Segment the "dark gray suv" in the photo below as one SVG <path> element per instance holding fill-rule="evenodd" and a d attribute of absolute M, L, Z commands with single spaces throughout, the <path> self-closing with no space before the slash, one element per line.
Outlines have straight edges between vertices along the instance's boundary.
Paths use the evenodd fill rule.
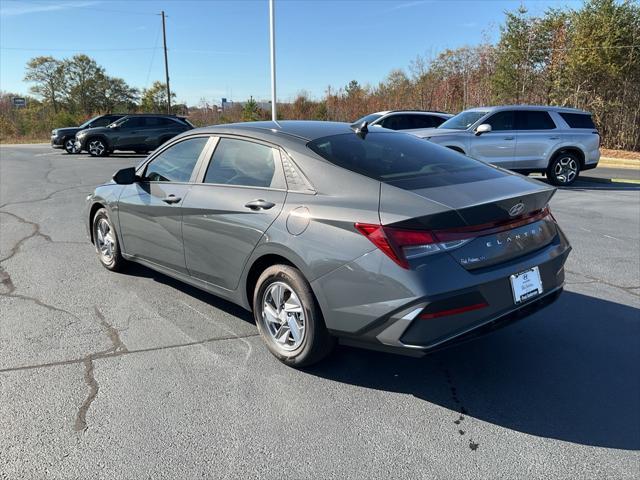
<path fill-rule="evenodd" d="M 146 153 L 157 148 L 168 140 L 177 135 L 193 128 L 192 124 L 183 117 L 169 115 L 147 114 L 127 115 L 105 127 L 83 130 L 76 135 L 76 148 L 80 151 L 86 151 L 93 156 L 106 156 L 110 153 L 117 150 L 134 151 L 138 153 Z"/>

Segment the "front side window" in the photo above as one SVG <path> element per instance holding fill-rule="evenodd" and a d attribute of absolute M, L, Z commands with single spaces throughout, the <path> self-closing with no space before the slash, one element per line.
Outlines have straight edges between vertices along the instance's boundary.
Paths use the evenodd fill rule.
<path fill-rule="evenodd" d="M 97 127 L 101 127 L 109 125 L 113 121 L 112 117 L 102 117 L 97 119 L 91 123 L 91 127 L 93 128 Z"/>
<path fill-rule="evenodd" d="M 449 119 L 441 124 L 438 128 L 465 130 L 470 127 L 475 123 L 481 118 L 489 112 L 485 111 L 477 111 L 465 111 L 460 113 Z"/>
<path fill-rule="evenodd" d="M 555 124 L 548 113 L 544 111 L 517 111 L 517 130 L 543 130 L 556 128 Z"/>
<path fill-rule="evenodd" d="M 492 131 L 500 131 L 515 130 L 515 116 L 513 111 L 502 111 L 504 112 L 499 112 L 491 116 L 483 122 L 492 126 Z"/>
<path fill-rule="evenodd" d="M 445 120 L 438 117 L 427 115 L 412 115 L 413 124 L 411 128 L 417 129 L 418 128 L 431 128 L 439 126 Z"/>
<path fill-rule="evenodd" d="M 261 187 L 276 187 L 274 183 L 276 170 L 276 162 L 273 148 L 257 143 L 229 138 L 221 138 L 217 145 L 204 179 L 204 183 Z"/>
<path fill-rule="evenodd" d="M 126 117 L 123 119 L 113 124 L 125 129 L 139 128 L 145 125 L 145 117 Z"/>
<path fill-rule="evenodd" d="M 396 115 L 392 115 L 384 119 L 381 123 L 382 127 L 393 130 L 402 130 L 414 128 L 413 126 L 412 117 L 409 115 L 398 114 Z"/>
<path fill-rule="evenodd" d="M 150 162 L 146 169 L 145 180 L 149 181 L 166 182 L 189 182 L 196 163 L 208 139 L 207 137 L 195 137 L 180 142 L 173 145 L 162 152 Z"/>

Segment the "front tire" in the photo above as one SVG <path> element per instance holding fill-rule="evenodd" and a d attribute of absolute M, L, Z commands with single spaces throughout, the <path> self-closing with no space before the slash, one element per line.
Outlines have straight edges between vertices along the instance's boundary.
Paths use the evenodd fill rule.
<path fill-rule="evenodd" d="M 580 171 L 580 162 L 576 155 L 569 153 L 559 153 L 551 162 L 547 170 L 547 177 L 552 184 L 556 186 L 569 186 L 578 178 Z"/>
<path fill-rule="evenodd" d="M 336 340 L 328 333 L 319 307 L 309 284 L 299 270 L 287 265 L 275 265 L 268 268 L 259 276 L 254 293 L 253 304 L 254 317 L 259 331 L 268 348 L 274 356 L 287 365 L 295 367 L 304 367 L 320 361 L 330 353 Z"/>
<path fill-rule="evenodd" d="M 79 149 L 77 148 L 76 148 L 75 138 L 66 138 L 63 143 L 65 151 L 69 154 L 75 154 L 79 153 Z"/>
<path fill-rule="evenodd" d="M 124 267 L 126 260 L 122 257 L 116 231 L 106 209 L 101 207 L 93 217 L 92 225 L 94 242 L 99 259 L 102 265 L 110 271 L 119 271 Z"/>
<path fill-rule="evenodd" d="M 87 141 L 87 149 L 90 155 L 96 157 L 104 157 L 109 155 L 109 151 L 105 141 L 100 138 L 92 138 Z"/>

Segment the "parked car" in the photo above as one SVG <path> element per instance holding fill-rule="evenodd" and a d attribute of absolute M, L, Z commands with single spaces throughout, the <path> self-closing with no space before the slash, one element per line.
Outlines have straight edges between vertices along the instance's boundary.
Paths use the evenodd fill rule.
<path fill-rule="evenodd" d="M 145 154 L 161 145 L 174 136 L 194 128 L 192 124 L 183 117 L 172 115 L 150 114 L 137 114 L 126 116 L 105 127 L 87 129 L 80 132 L 76 135 L 76 148 L 80 151 L 87 150 L 91 156 L 106 156 L 116 150 L 132 151 Z"/>
<path fill-rule="evenodd" d="M 556 190 L 551 186 L 486 164 L 410 135 L 331 122 L 284 121 L 223 125 L 192 130 L 172 139 L 138 166 L 117 171 L 112 181 L 97 188 L 87 199 L 85 219 L 101 265 L 110 270 L 121 270 L 129 260 L 142 264 L 252 310 L 259 331 L 269 350 L 280 360 L 292 366 L 310 365 L 329 353 L 338 336 L 344 342 L 419 356 L 479 331 L 537 311 L 557 298 L 564 285 L 564 264 L 571 247 L 550 212 L 548 203 Z"/>
<path fill-rule="evenodd" d="M 581 171 L 596 168 L 600 157 L 600 138 L 590 113 L 572 108 L 518 105 L 514 106 L 485 107 L 465 110 L 434 129 L 423 130 L 412 133 L 418 136 L 458 151 L 476 159 L 525 174 L 534 173 L 544 173 L 552 184 L 562 186 L 570 185 L 577 179 Z"/>
<path fill-rule="evenodd" d="M 438 127 L 445 121 L 453 116 L 453 115 L 442 112 L 404 110 L 402 111 L 386 111 L 369 114 L 359 119 L 353 123 L 361 124 L 365 121 L 371 126 L 378 126 L 393 130 L 408 130 L 430 128 Z"/>
<path fill-rule="evenodd" d="M 68 154 L 72 154 L 79 153 L 75 144 L 75 137 L 78 132 L 89 128 L 104 127 L 125 116 L 124 114 L 108 114 L 96 116 L 90 119 L 78 127 L 74 127 L 58 128 L 51 131 L 51 146 L 57 149 L 64 148 Z"/>

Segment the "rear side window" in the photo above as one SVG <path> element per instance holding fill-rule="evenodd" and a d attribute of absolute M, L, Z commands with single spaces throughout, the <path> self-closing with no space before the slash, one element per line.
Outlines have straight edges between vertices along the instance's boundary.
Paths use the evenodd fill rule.
<path fill-rule="evenodd" d="M 559 114 L 568 125 L 572 128 L 581 128 L 594 129 L 596 128 L 591 116 L 592 115 L 586 114 L 570 113 L 560 112 Z"/>
<path fill-rule="evenodd" d="M 96 119 L 91 125 L 92 128 L 106 126 L 112 123 L 115 119 L 111 117 L 103 117 Z"/>
<path fill-rule="evenodd" d="M 379 181 L 410 190 L 430 187 L 451 185 L 489 179 L 504 175 L 500 171 L 481 162 L 414 136 L 389 132 L 371 132 L 363 139 L 355 134 L 342 134 L 320 138 L 308 143 L 307 147 L 333 164 Z"/>
<path fill-rule="evenodd" d="M 146 168 L 145 179 L 149 181 L 168 182 L 187 182 L 189 181 L 195 165 L 209 137 L 194 137 L 175 144 L 165 150 L 152 160 Z"/>
<path fill-rule="evenodd" d="M 217 145 L 204 179 L 204 183 L 248 186 L 259 187 L 272 187 L 275 175 L 276 165 L 274 149 L 264 145 L 246 141 L 228 138 L 221 138 Z"/>
<path fill-rule="evenodd" d="M 545 111 L 517 111 L 517 130 L 539 130 L 552 129 L 556 128 L 554 123 L 549 114 Z"/>

